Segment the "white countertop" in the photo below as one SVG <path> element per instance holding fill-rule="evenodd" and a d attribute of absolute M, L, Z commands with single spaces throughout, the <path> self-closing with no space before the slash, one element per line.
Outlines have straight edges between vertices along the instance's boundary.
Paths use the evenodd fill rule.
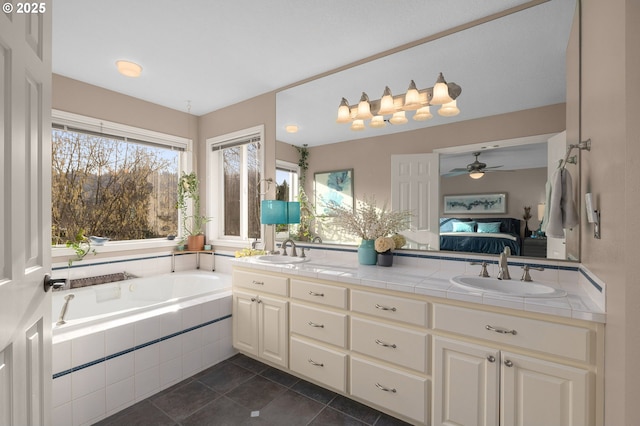
<path fill-rule="evenodd" d="M 231 260 L 234 265 L 260 270 L 283 273 L 344 283 L 468 302 L 596 322 L 605 323 L 606 314 L 591 297 L 578 278 L 578 272 L 549 268 L 544 271 L 530 271 L 534 280 L 566 291 L 567 295 L 563 297 L 545 298 L 505 296 L 498 294 L 464 288 L 452 283 L 450 279 L 457 275 L 478 275 L 480 266 L 473 266 L 464 261 L 430 262 L 425 260 L 424 265 L 416 266 L 395 264 L 391 267 L 369 266 L 359 265 L 350 258 L 343 263 L 334 259 L 309 259 L 305 262 L 294 264 L 269 264 L 258 262 L 254 257 L 244 257 Z M 512 277 L 518 280 L 521 272 L 519 267 L 510 265 Z M 494 269 L 497 265 L 489 265 L 490 276 L 495 276 Z"/>

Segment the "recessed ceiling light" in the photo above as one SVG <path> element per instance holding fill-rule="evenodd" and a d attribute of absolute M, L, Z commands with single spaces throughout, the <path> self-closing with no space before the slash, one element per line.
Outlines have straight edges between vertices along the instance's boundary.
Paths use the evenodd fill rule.
<path fill-rule="evenodd" d="M 297 125 L 286 125 L 285 128 L 286 132 L 290 133 L 294 133 L 298 132 L 298 128 L 299 129 Z"/>
<path fill-rule="evenodd" d="M 135 63 L 128 61 L 124 60 L 116 61 L 116 65 L 119 72 L 123 75 L 130 77 L 139 77 L 141 73 L 142 67 Z"/>

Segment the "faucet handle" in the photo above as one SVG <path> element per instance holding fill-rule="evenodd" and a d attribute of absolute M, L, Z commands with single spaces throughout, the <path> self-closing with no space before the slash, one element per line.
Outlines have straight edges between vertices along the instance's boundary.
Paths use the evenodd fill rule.
<path fill-rule="evenodd" d="M 301 247 L 301 253 L 300 257 L 303 258 L 305 258 L 306 257 L 305 252 L 305 247 Z"/>
<path fill-rule="evenodd" d="M 544 267 L 531 267 L 530 265 L 526 264 L 522 266 L 523 272 L 523 274 L 520 281 L 531 282 L 532 280 L 529 272 L 531 268 L 532 269 L 540 271 L 544 271 Z"/>
<path fill-rule="evenodd" d="M 481 262 L 472 262 L 469 264 L 474 265 L 481 265 L 481 270 L 479 276 L 482 277 L 490 277 L 490 276 L 487 269 L 487 262 L 485 261 Z"/>

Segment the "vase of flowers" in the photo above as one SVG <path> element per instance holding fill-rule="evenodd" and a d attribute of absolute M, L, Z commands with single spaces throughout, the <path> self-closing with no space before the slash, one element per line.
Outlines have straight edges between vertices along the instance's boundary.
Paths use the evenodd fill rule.
<path fill-rule="evenodd" d="M 393 250 L 403 247 L 406 243 L 405 237 L 397 233 L 390 237 L 378 237 L 375 241 L 375 249 L 377 253 L 377 262 L 378 266 L 389 267 L 393 265 Z"/>
<path fill-rule="evenodd" d="M 408 228 L 411 215 L 410 211 L 391 211 L 386 208 L 386 204 L 381 208 L 377 208 L 375 199 L 364 197 L 363 200 L 357 200 L 354 210 L 334 203 L 328 203 L 327 207 L 335 217 L 335 223 L 342 228 L 346 233 L 360 237 L 362 241 L 358 251 L 358 259 L 360 264 L 367 265 L 375 265 L 378 259 L 375 242 L 378 237 L 388 237 Z"/>

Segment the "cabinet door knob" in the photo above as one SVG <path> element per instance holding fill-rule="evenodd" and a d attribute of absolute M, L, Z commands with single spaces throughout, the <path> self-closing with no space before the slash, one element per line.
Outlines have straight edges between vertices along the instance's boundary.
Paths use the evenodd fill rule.
<path fill-rule="evenodd" d="M 513 362 L 509 360 L 505 360 L 504 362 L 505 366 L 509 367 L 513 367 Z"/>
<path fill-rule="evenodd" d="M 390 344 L 382 341 L 378 339 L 375 339 L 375 343 L 381 346 L 386 347 L 394 348 L 394 350 L 397 346 L 394 344 Z"/>
<path fill-rule="evenodd" d="M 375 385 L 377 388 L 383 391 L 388 392 L 395 393 L 397 392 L 395 388 L 388 388 L 376 382 Z"/>
<path fill-rule="evenodd" d="M 494 363 L 496 359 L 495 358 L 495 357 L 491 355 L 487 357 L 487 359 L 490 363 Z"/>
<path fill-rule="evenodd" d="M 249 300 L 251 300 L 251 302 L 255 302 L 257 299 L 253 297 Z"/>
<path fill-rule="evenodd" d="M 314 361 L 310 358 L 309 357 L 308 362 L 311 364 L 315 366 L 322 367 L 324 367 L 324 364 L 323 363 L 319 363 Z"/>
<path fill-rule="evenodd" d="M 378 304 L 375 304 L 375 307 L 378 309 L 385 311 L 391 311 L 395 312 L 397 309 L 394 307 L 390 307 Z"/>
<path fill-rule="evenodd" d="M 518 334 L 516 330 L 511 330 L 500 327 L 496 327 L 491 325 L 486 325 L 485 328 L 487 330 L 502 334 L 510 334 L 514 335 Z"/>
<path fill-rule="evenodd" d="M 322 324 L 318 324 L 311 321 L 309 321 L 308 324 L 309 325 L 313 327 L 320 328 L 324 328 L 324 325 Z"/>

